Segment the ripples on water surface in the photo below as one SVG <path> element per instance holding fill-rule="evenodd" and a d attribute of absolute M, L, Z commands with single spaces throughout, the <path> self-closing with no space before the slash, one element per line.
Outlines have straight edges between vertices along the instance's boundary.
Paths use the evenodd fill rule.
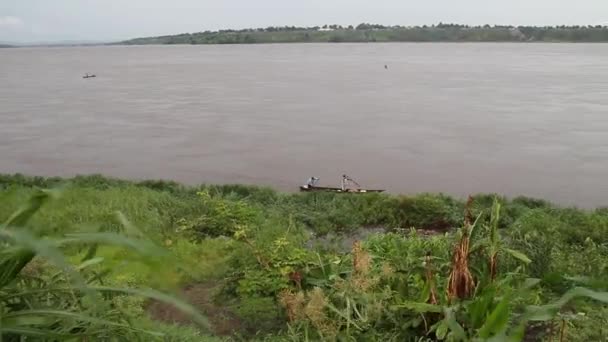
<path fill-rule="evenodd" d="M 311 175 L 320 176 L 323 184 L 339 184 L 339 176 L 345 172 L 369 187 L 382 187 L 394 192 L 445 192 L 460 196 L 483 191 L 548 198 L 563 204 L 586 206 L 608 205 L 608 44 L 298 44 L 294 45 L 177 46 L 0 49 L 0 172 L 66 176 L 88 172 L 130 178 L 167 178 L 189 183 L 250 183 L 270 185 L 285 190 L 295 189 Z M 85 80 L 80 77 L 88 71 L 99 77 Z"/>

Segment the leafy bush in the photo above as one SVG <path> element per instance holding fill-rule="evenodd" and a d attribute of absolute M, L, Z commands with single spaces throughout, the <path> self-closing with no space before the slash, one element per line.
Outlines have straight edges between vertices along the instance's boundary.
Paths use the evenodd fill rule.
<path fill-rule="evenodd" d="M 561 242 L 559 238 L 559 232 L 563 223 L 542 210 L 536 209 L 527 212 L 517 219 L 507 233 L 512 247 L 520 250 L 530 258 L 531 262 L 527 267 L 530 276 L 539 278 L 549 273 L 553 262 L 553 254 L 556 249 L 560 248 Z"/>
<path fill-rule="evenodd" d="M 279 196 L 275 191 L 269 188 L 234 184 L 229 184 L 225 185 L 212 185 L 204 186 L 202 190 L 206 190 L 211 194 L 223 197 L 229 197 L 235 200 L 246 200 L 251 203 L 267 205 L 272 204 L 278 200 Z"/>
<path fill-rule="evenodd" d="M 283 323 L 285 319 L 279 306 L 274 297 L 244 297 L 238 304 L 235 311 L 244 322 L 248 330 L 256 332 L 266 332 L 266 333 L 279 330 L 283 327 Z"/>
<path fill-rule="evenodd" d="M 608 216 L 597 213 L 590 213 L 571 208 L 566 209 L 556 210 L 552 211 L 552 213 L 558 219 L 564 223 L 561 231 L 567 243 L 578 244 L 584 244 L 587 239 L 589 238 L 598 243 L 608 243 Z"/>
<path fill-rule="evenodd" d="M 423 229 L 427 229 L 446 230 L 450 228 L 458 226 L 461 221 L 462 223 L 463 208 L 462 204 L 446 196 L 429 194 L 423 194 L 413 197 L 399 197 L 396 210 L 396 216 L 399 227 L 406 228 L 413 227 Z"/>
<path fill-rule="evenodd" d="M 180 226 L 180 231 L 184 231 L 196 239 L 202 239 L 206 237 L 231 236 L 239 229 L 251 225 L 255 222 L 257 215 L 256 210 L 245 202 L 241 200 L 233 201 L 225 199 L 221 197 L 211 196 L 209 192 L 205 191 L 198 192 L 201 202 L 202 211 L 201 216 L 192 220 L 183 220 L 179 222 Z"/>

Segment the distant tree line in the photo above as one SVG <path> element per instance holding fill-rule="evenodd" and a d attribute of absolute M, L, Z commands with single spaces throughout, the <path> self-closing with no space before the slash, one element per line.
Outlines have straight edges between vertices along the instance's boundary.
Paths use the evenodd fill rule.
<path fill-rule="evenodd" d="M 282 26 L 272 26 L 264 28 L 210 31 L 134 39 L 122 42 L 120 44 L 138 45 L 143 44 L 239 44 L 272 43 L 322 42 L 518 42 L 608 42 L 608 26 L 597 25 L 593 26 L 545 26 L 541 27 L 529 26 L 489 25 L 473 26 L 449 23 L 440 23 L 436 25 L 410 26 L 387 26 L 376 24 L 362 23 L 356 26 L 344 26 L 335 24 L 310 27 Z"/>

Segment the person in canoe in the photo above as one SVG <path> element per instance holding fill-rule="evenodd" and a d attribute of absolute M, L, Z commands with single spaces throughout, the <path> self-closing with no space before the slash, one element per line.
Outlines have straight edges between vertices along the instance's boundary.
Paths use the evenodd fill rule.
<path fill-rule="evenodd" d="M 308 179 L 305 185 L 307 188 L 315 186 L 319 180 L 319 178 L 313 176 Z"/>
<path fill-rule="evenodd" d="M 360 185 L 350 177 L 345 174 L 343 174 L 341 183 L 341 187 L 342 191 L 347 191 L 348 185 L 350 183 L 354 184 L 357 188 L 360 188 Z"/>

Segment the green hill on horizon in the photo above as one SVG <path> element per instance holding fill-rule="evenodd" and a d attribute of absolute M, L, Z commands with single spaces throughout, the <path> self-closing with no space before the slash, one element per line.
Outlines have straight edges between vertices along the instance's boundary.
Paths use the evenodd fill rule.
<path fill-rule="evenodd" d="M 454 24 L 443 24 L 406 27 L 402 26 L 387 26 L 362 23 L 357 26 L 325 25 L 321 27 L 299 27 L 291 26 L 250 29 L 210 31 L 151 37 L 137 38 L 117 43 L 125 45 L 164 44 L 245 44 L 268 43 L 329 43 L 352 42 L 608 42 L 608 26 L 597 25 L 593 26 L 509 26 L 495 25 L 473 26 Z"/>

